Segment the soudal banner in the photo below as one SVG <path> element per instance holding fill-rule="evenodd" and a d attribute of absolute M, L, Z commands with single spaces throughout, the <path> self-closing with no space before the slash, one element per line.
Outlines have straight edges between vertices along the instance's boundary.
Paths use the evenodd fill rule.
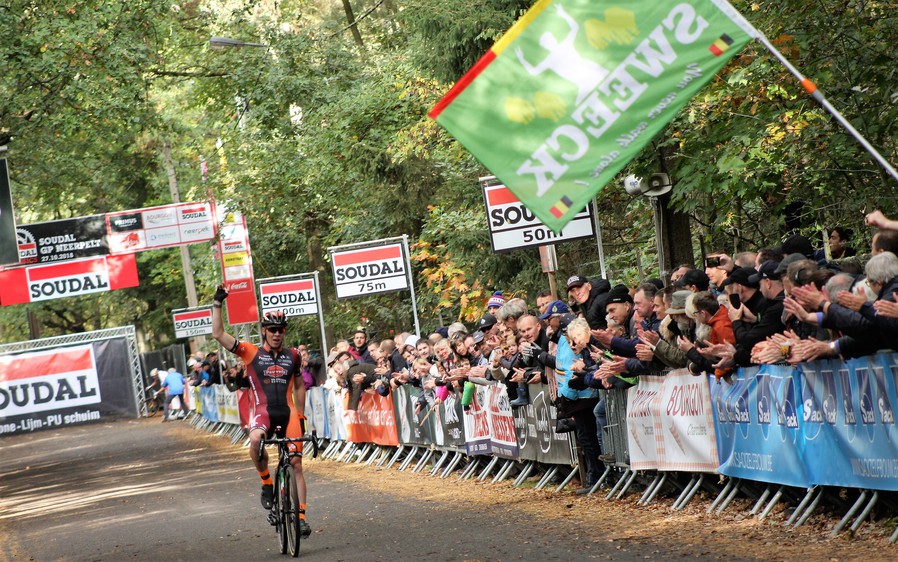
<path fill-rule="evenodd" d="M 504 183 L 547 226 L 557 233 L 582 210 L 593 196 L 619 172 L 746 43 L 759 34 L 724 0 L 686 0 L 675 2 L 640 0 L 605 7 L 588 0 L 539 0 L 455 85 L 429 113 Z"/>
<path fill-rule="evenodd" d="M 53 264 L 22 267 L 0 271 L 0 305 L 5 306 L 97 293 L 139 286 L 136 260 L 133 253 L 119 256 L 107 256 L 77 260 Z"/>
<path fill-rule="evenodd" d="M 526 207 L 508 187 L 494 182 L 495 178 L 481 178 L 493 253 L 495 253 L 595 237 L 595 231 L 591 205 L 587 205 L 580 213 L 576 214 L 566 226 L 557 234 L 539 220 L 531 210 Z"/>
<path fill-rule="evenodd" d="M 31 264 L 73 260 L 82 258 L 109 255 L 109 249 L 104 215 L 89 216 L 23 225 L 16 227 L 16 237 L 20 264 Z"/>
<path fill-rule="evenodd" d="M 110 249 L 112 254 L 128 253 L 166 247 L 197 243 L 211 240 L 215 237 L 214 216 L 209 202 L 183 203 L 110 213 L 106 214 L 106 225 L 108 232 Z"/>
<path fill-rule="evenodd" d="M 0 159 L 0 266 L 10 264 L 17 264 L 20 259 L 17 244 L 16 223 L 14 213 L 7 163 L 6 159 Z"/>
<path fill-rule="evenodd" d="M 188 338 L 196 336 L 208 335 L 212 333 L 212 310 L 211 306 L 186 309 L 180 309 L 172 311 L 175 334 L 176 339 Z"/>
<path fill-rule="evenodd" d="M 331 254 L 337 298 L 349 298 L 409 289 L 407 260 L 401 242 L 358 249 L 346 250 L 331 249 Z"/>
<path fill-rule="evenodd" d="M 317 315 L 319 311 L 314 278 L 267 283 L 260 283 L 259 287 L 262 315 L 269 311 L 280 310 L 288 317 L 295 317 L 311 315 Z"/>
<path fill-rule="evenodd" d="M 245 218 L 241 213 L 219 207 L 219 221 L 221 228 L 219 243 L 219 257 L 221 262 L 223 279 L 229 294 L 225 302 L 229 323 L 233 325 L 260 321 L 248 234 Z"/>
<path fill-rule="evenodd" d="M 112 416 L 137 416 L 137 410 L 132 375 L 128 353 L 128 341 L 124 338 L 116 338 L 74 346 L 12 354 L 0 355 L 0 435 L 22 433 L 43 429 L 49 429 L 99 420 Z"/>

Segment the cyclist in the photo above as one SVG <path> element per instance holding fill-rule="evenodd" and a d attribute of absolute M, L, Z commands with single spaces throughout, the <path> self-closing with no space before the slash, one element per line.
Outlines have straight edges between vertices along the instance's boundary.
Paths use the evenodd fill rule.
<path fill-rule="evenodd" d="M 283 347 L 287 322 L 286 317 L 282 311 L 273 311 L 265 313 L 261 321 L 262 346 L 258 347 L 249 342 L 240 341 L 224 331 L 221 307 L 229 292 L 221 284 L 214 295 L 212 319 L 212 335 L 224 348 L 237 355 L 244 361 L 246 369 L 245 375 L 249 384 L 252 409 L 249 432 L 250 440 L 250 455 L 262 480 L 261 503 L 265 509 L 271 509 L 274 497 L 273 481 L 268 468 L 268 454 L 262 446 L 262 440 L 276 434 L 280 437 L 298 438 L 304 435 L 304 410 L 306 389 L 301 374 L 302 359 L 296 349 Z M 301 461 L 302 443 L 292 443 L 291 450 L 300 454 L 290 458 L 295 470 L 300 504 L 300 531 L 303 537 L 308 537 L 312 531 L 305 519 L 306 497 L 306 488 Z"/>

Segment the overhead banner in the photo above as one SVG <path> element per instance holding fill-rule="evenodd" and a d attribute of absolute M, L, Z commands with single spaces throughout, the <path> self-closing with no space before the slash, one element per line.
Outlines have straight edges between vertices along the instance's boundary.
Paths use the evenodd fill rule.
<path fill-rule="evenodd" d="M 481 178 L 492 247 L 494 253 L 547 245 L 595 237 L 595 232 L 591 203 L 579 213 L 557 234 L 539 220 L 505 185 L 495 184 L 495 177 Z"/>
<path fill-rule="evenodd" d="M 225 302 L 229 323 L 233 325 L 259 321 L 259 315 L 250 247 L 245 217 L 240 213 L 219 208 L 219 221 L 221 225 L 219 244 L 219 253 L 224 283 L 229 293 L 229 297 Z"/>
<path fill-rule="evenodd" d="M 105 216 L 103 214 L 17 226 L 16 233 L 20 264 L 29 264 L 68 261 L 89 257 L 110 255 L 107 239 Z"/>
<path fill-rule="evenodd" d="M 69 261 L 53 264 L 21 267 L 0 271 L 0 305 L 5 306 L 50 300 L 58 298 L 78 296 L 139 286 L 139 281 L 135 256 L 131 253 L 119 256 L 109 256 Z"/>
<path fill-rule="evenodd" d="M 7 163 L 6 159 L 0 159 L 0 266 L 18 263 L 20 259 L 17 244 L 16 223 L 14 213 Z"/>
<path fill-rule="evenodd" d="M 547 226 L 557 233 L 582 211 L 591 198 L 623 168 L 736 53 L 758 33 L 726 0 L 684 0 L 676 3 L 653 0 L 635 0 L 619 5 L 600 5 L 588 0 L 539 0 L 455 85 L 429 113 L 506 185 Z"/>
<path fill-rule="evenodd" d="M 188 338 L 197 336 L 210 335 L 212 332 L 212 308 L 210 306 L 187 309 L 178 309 L 172 311 L 175 334 L 176 339 Z"/>
<path fill-rule="evenodd" d="M 105 216 L 108 231 L 110 251 L 114 254 L 129 253 L 160 248 L 197 243 L 211 240 L 215 237 L 214 217 L 209 202 L 194 202 L 168 205 L 110 213 Z"/>
<path fill-rule="evenodd" d="M 296 317 L 319 314 L 319 308 L 314 278 L 266 283 L 260 283 L 259 288 L 262 314 L 277 310 L 281 311 L 288 317 Z"/>
<path fill-rule="evenodd" d="M 350 298 L 409 289 L 407 258 L 402 243 L 392 243 L 357 249 L 343 250 L 331 248 L 331 260 L 333 268 L 337 299 Z"/>

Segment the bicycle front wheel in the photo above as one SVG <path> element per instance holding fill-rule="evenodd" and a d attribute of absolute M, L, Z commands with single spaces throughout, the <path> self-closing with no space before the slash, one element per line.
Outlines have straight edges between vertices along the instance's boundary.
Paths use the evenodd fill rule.
<path fill-rule="evenodd" d="M 285 507 L 288 501 L 289 494 L 285 475 L 280 470 L 276 476 L 274 505 L 272 510 L 276 520 L 276 524 L 278 535 L 278 541 L 281 555 L 288 553 L 288 538 L 287 529 L 288 521 L 285 515 Z"/>
<path fill-rule="evenodd" d="M 286 529 L 286 533 L 288 540 L 289 552 L 293 557 L 297 557 L 299 553 L 301 536 L 300 529 L 298 488 L 294 468 L 291 466 L 287 466 L 284 471 L 284 490 L 285 494 L 282 498 L 282 520 Z"/>

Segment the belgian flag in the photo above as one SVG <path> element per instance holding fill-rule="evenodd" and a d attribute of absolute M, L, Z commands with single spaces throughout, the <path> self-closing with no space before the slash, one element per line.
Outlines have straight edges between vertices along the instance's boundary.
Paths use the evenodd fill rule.
<path fill-rule="evenodd" d="M 723 34 L 716 40 L 712 44 L 708 49 L 717 57 L 721 56 L 725 52 L 726 52 L 733 43 L 733 39 L 727 34 Z"/>
<path fill-rule="evenodd" d="M 559 218 L 565 214 L 573 203 L 567 196 L 563 196 L 550 210 L 551 214 L 557 218 Z"/>

